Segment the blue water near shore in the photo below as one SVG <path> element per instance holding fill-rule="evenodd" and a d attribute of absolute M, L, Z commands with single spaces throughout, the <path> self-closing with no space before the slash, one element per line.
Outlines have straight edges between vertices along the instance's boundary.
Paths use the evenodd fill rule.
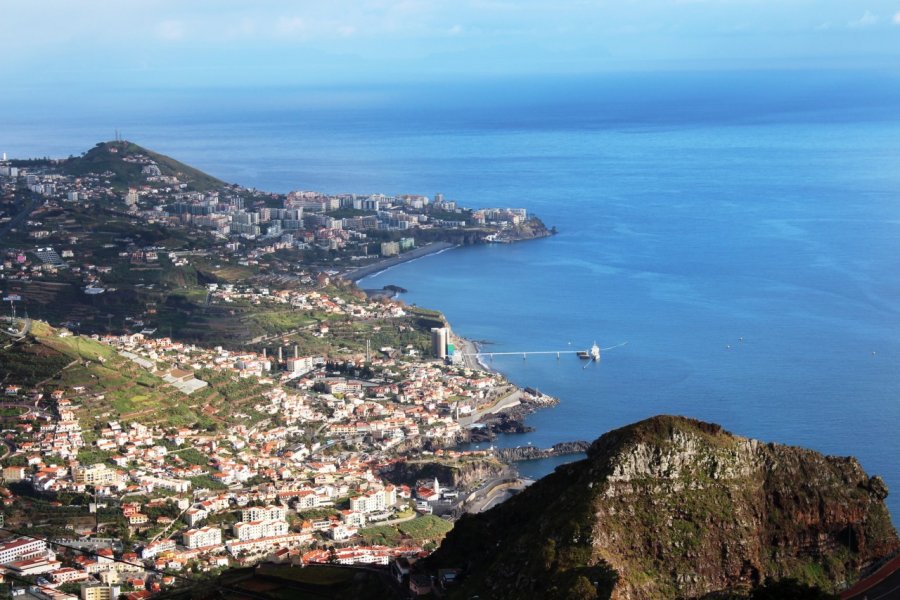
<path fill-rule="evenodd" d="M 49 120 L 30 119 L 22 106 L 0 118 L 0 149 L 20 155 L 76 154 L 121 127 L 127 138 L 196 165 L 227 180 L 271 190 L 316 189 L 329 192 L 442 193 L 469 206 L 523 206 L 559 228 L 557 237 L 522 244 L 460 248 L 394 268 L 362 282 L 369 287 L 394 283 L 410 290 L 403 300 L 444 310 L 455 331 L 496 351 L 562 350 L 629 343 L 604 354 L 601 364 L 586 368 L 574 357 L 495 358 L 492 365 L 519 383 L 561 398 L 560 406 L 530 416 L 535 433 L 500 439 L 504 446 L 593 439 L 610 429 L 657 414 L 681 414 L 717 422 L 735 433 L 859 458 L 868 472 L 882 475 L 895 493 L 887 499 L 896 520 L 900 515 L 900 147 L 900 86 L 896 77 L 875 74 L 762 74 L 751 75 L 623 76 L 589 81 L 515 82 L 506 86 L 394 96 L 380 89 L 363 103 L 310 105 L 280 96 L 203 96 L 204 105 L 178 95 L 163 106 L 143 97 L 142 109 L 76 107 Z M 559 462 L 537 461 L 522 470 L 538 476 Z M 353 89 L 337 95 L 353 99 Z"/>

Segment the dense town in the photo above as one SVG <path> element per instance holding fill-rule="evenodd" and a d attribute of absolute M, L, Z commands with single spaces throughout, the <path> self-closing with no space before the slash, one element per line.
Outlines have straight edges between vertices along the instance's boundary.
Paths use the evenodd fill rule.
<path fill-rule="evenodd" d="M 23 299 L 14 289 L 4 289 L 10 310 L 4 332 L 7 350 L 30 336 L 48 345 L 76 343 L 75 359 L 62 370 L 105 365 L 136 370 L 136 387 L 146 378 L 185 401 L 224 386 L 249 386 L 253 402 L 224 411 L 202 406 L 204 421 L 191 424 L 142 419 L 140 410 L 126 412 L 93 383 L 56 387 L 60 379 L 28 383 L 4 380 L 4 525 L 0 561 L 15 594 L 45 599 L 79 594 L 83 599 L 141 598 L 182 583 L 185 575 L 214 574 L 230 566 L 268 562 L 390 565 L 399 583 L 415 593 L 430 592 L 431 582 L 409 577 L 409 565 L 430 552 L 477 495 L 481 480 L 461 486 L 432 477 L 401 483 L 387 478 L 394 464 L 413 458 L 458 465 L 471 461 L 499 463 L 488 450 L 453 450 L 482 415 L 535 399 L 460 353 L 461 341 L 444 325 L 417 332 L 403 320 L 409 308 L 382 295 L 348 294 L 330 285 L 329 273 L 305 268 L 262 283 L 211 281 L 201 287 L 206 306 L 246 306 L 324 316 L 302 328 L 325 349 L 315 355 L 279 336 L 254 347 L 225 347 L 183 342 L 145 323 L 148 310 L 127 317 L 126 329 L 85 335 L 71 322 L 47 324 L 14 312 Z M 206 192 L 187 191 L 177 177 L 164 174 L 154 160 L 138 152 L 121 159 L 138 165 L 147 185 L 117 191 L 110 183 L 113 172 L 65 177 L 45 165 L 31 169 L 0 162 L 1 191 L 7 199 L 28 190 L 33 205 L 27 221 L 4 216 L 0 226 L 35 245 L 5 246 L 0 275 L 6 282 L 76 278 L 85 297 L 116 293 L 118 267 L 164 261 L 174 269 L 185 265 L 198 253 L 137 246 L 128 239 L 106 254 L 94 250 L 92 263 L 79 261 L 78 248 L 87 238 L 46 227 L 39 216 L 71 205 L 113 202 L 121 212 L 144 223 L 213 234 L 218 252 L 231 252 L 237 265 L 257 265 L 260 257 L 283 248 L 337 250 L 352 247 L 362 260 L 371 249 L 386 258 L 414 248 L 417 232 L 489 224 L 495 238 L 527 218 L 519 209 L 467 211 L 440 197 L 332 196 L 300 192 L 281 197 L 230 186 Z M 418 336 L 420 342 L 353 349 L 344 348 L 329 323 L 365 323 L 376 333 L 383 327 Z M 402 232 L 402 237 L 371 244 L 367 237 L 374 231 Z M 341 218 L 327 215 L 336 210 L 353 215 Z"/>
<path fill-rule="evenodd" d="M 58 161 L 48 161 L 26 167 L 12 166 L 9 161 L 0 162 L 0 195 L 10 197 L 24 188 L 43 206 L 35 213 L 65 206 L 110 203 L 123 212 L 146 223 L 201 230 L 209 233 L 229 251 L 249 261 L 262 253 L 283 249 L 335 251 L 354 261 L 366 261 L 374 256 L 391 257 L 412 249 L 417 244 L 414 235 L 427 236 L 429 240 L 456 239 L 451 233 L 479 228 L 479 239 L 490 241 L 512 241 L 522 234 L 516 229 L 530 220 L 526 210 L 519 208 L 466 209 L 437 193 L 433 199 L 419 195 L 331 195 L 306 191 L 292 192 L 286 195 L 269 193 L 214 181 L 216 186 L 198 192 L 176 174 L 164 175 L 156 160 L 124 143 L 100 144 L 89 152 L 101 156 L 102 164 L 130 165 L 140 170 L 126 177 L 109 170 L 77 176 L 64 174 Z M 36 219 L 27 222 L 28 239 L 38 241 L 60 237 Z M 61 266 L 59 261 L 43 261 L 54 266 Z M 72 251 L 70 242 L 61 252 Z"/>

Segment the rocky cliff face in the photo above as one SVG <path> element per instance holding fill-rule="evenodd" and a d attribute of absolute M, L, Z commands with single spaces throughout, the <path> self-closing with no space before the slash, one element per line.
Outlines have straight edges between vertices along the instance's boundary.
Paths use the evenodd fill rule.
<path fill-rule="evenodd" d="M 888 492 L 879 477 L 868 477 L 854 458 L 829 457 L 799 448 L 763 443 L 729 434 L 715 425 L 678 417 L 657 417 L 606 434 L 591 445 L 585 460 L 562 467 L 506 503 L 482 515 L 461 519 L 431 560 L 433 566 L 462 566 L 470 571 L 463 593 L 481 593 L 487 597 L 594 597 L 624 600 L 701 597 L 714 592 L 745 589 L 769 577 L 792 577 L 833 591 L 856 576 L 860 568 L 898 549 L 900 544 L 883 501 Z"/>
<path fill-rule="evenodd" d="M 430 460 L 401 461 L 393 464 L 390 469 L 382 474 L 390 483 L 399 484 L 414 485 L 417 480 L 429 480 L 437 478 L 442 485 L 448 485 L 461 489 L 467 489 L 479 481 L 499 476 L 506 468 L 504 464 L 490 457 L 478 459 L 468 459 L 464 461 Z"/>

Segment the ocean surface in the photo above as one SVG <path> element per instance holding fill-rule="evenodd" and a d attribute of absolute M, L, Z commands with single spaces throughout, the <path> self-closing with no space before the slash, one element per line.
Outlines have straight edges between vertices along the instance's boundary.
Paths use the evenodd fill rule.
<path fill-rule="evenodd" d="M 868 473 L 882 475 L 894 493 L 887 499 L 896 521 L 900 516 L 900 97 L 900 77 L 888 73 L 756 73 L 650 74 L 357 89 L 194 90 L 118 90 L 97 99 L 84 89 L 61 97 L 14 90 L 0 101 L 0 150 L 15 156 L 76 155 L 120 129 L 125 138 L 202 168 L 226 180 L 273 191 L 311 189 L 329 192 L 441 193 L 467 206 L 522 206 L 560 230 L 556 237 L 520 244 L 461 248 L 399 266 L 361 282 L 368 287 L 396 284 L 409 290 L 403 300 L 443 310 L 456 332 L 498 352 L 547 351 L 628 344 L 603 353 L 602 362 L 587 367 L 573 356 L 496 357 L 491 364 L 515 381 L 560 398 L 560 406 L 530 416 L 535 433 L 500 438 L 500 445 L 543 445 L 596 437 L 609 430 L 656 414 L 680 414 L 717 422 L 735 433 L 859 458 Z M 541 476 L 559 460 L 523 464 L 522 472 Z"/>

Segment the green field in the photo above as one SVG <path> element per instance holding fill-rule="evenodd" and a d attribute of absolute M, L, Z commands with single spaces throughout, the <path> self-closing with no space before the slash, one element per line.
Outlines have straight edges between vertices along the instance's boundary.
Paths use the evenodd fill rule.
<path fill-rule="evenodd" d="M 438 544 L 453 527 L 452 523 L 433 515 L 425 515 L 415 519 L 394 525 L 388 525 L 374 526 L 361 529 L 359 533 L 365 544 L 397 546 L 403 541 L 407 541 L 419 544 Z"/>

